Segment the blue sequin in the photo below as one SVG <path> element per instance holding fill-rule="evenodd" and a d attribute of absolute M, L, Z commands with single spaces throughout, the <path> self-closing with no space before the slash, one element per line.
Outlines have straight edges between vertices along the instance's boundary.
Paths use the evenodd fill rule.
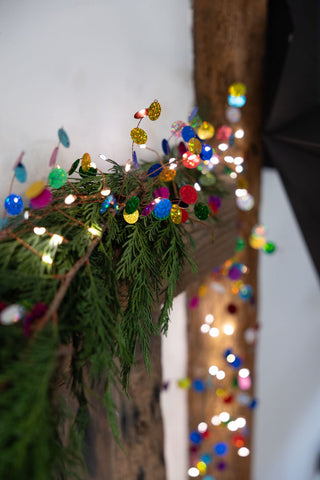
<path fill-rule="evenodd" d="M 221 443 L 217 443 L 214 447 L 214 450 L 218 456 L 222 456 L 226 455 L 228 451 L 228 447 L 227 443 L 223 442 L 219 442 Z"/>
<path fill-rule="evenodd" d="M 15 175 L 17 180 L 22 183 L 26 182 L 27 177 L 27 173 L 25 168 L 23 164 L 19 163 L 14 170 L 15 171 Z"/>
<path fill-rule="evenodd" d="M 186 125 L 182 130 L 181 134 L 184 141 L 187 142 L 192 138 L 194 138 L 195 134 L 194 131 L 191 126 Z"/>
<path fill-rule="evenodd" d="M 58 131 L 58 137 L 62 145 L 67 148 L 70 146 L 70 142 L 67 134 L 63 128 L 60 128 Z"/>
<path fill-rule="evenodd" d="M 230 106 L 240 108 L 244 106 L 246 102 L 246 97 L 243 95 L 239 96 L 235 96 L 230 94 L 228 97 L 228 103 Z"/>
<path fill-rule="evenodd" d="M 155 177 L 159 175 L 161 173 L 162 169 L 162 165 L 159 163 L 157 163 L 153 165 L 148 169 L 148 176 L 151 177 Z"/>
<path fill-rule="evenodd" d="M 6 197 L 4 204 L 4 207 L 6 211 L 9 215 L 15 216 L 20 214 L 22 212 L 24 204 L 20 196 L 13 193 Z"/>
<path fill-rule="evenodd" d="M 114 197 L 111 193 L 111 195 L 107 196 L 103 203 L 102 204 L 100 209 L 100 213 L 105 213 L 107 211 L 114 199 Z"/>
<path fill-rule="evenodd" d="M 169 145 L 167 140 L 165 139 L 163 139 L 162 142 L 162 149 L 165 155 L 169 155 L 170 151 Z"/>
<path fill-rule="evenodd" d="M 197 445 L 201 443 L 203 439 L 201 435 L 198 431 L 195 430 L 190 433 L 190 441 L 195 444 Z"/>
<path fill-rule="evenodd" d="M 234 145 L 235 141 L 235 137 L 234 134 L 231 134 L 229 138 L 228 145 L 229 143 L 229 148 L 230 148 Z"/>
<path fill-rule="evenodd" d="M 198 392 L 203 392 L 205 389 L 205 383 L 200 379 L 195 379 L 194 381 L 193 379 L 192 385 L 193 389 Z"/>
<path fill-rule="evenodd" d="M 170 215 L 172 205 L 169 199 L 161 199 L 159 203 L 157 203 L 152 213 L 158 219 L 165 219 L 169 217 Z"/>
<path fill-rule="evenodd" d="M 133 151 L 133 163 L 136 170 L 138 167 L 138 163 L 137 156 L 135 151 Z"/>
<path fill-rule="evenodd" d="M 202 148 L 200 155 L 200 158 L 203 160 L 210 160 L 212 158 L 213 152 L 212 148 L 208 145 L 203 145 Z"/>
<path fill-rule="evenodd" d="M 189 122 L 191 122 L 197 114 L 198 112 L 198 107 L 194 107 L 192 111 L 189 115 L 189 119 L 188 117 Z"/>

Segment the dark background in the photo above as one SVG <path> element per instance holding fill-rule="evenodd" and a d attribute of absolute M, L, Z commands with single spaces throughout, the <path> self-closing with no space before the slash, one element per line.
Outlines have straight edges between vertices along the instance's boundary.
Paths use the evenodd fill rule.
<path fill-rule="evenodd" d="M 280 174 L 319 276 L 320 276 L 320 255 L 318 246 L 320 237 L 320 117 L 319 72 L 320 57 L 319 48 L 319 0 L 269 0 L 264 107 L 264 165 L 278 170 Z"/>

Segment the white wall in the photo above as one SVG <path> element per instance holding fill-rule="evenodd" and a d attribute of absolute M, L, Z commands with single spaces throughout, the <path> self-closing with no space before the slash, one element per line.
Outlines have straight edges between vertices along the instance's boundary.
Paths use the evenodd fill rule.
<path fill-rule="evenodd" d="M 257 369 L 256 388 L 260 404 L 256 411 L 253 458 L 254 462 L 254 480 L 311 480 L 316 457 L 320 450 L 320 383 L 319 360 L 320 318 L 320 296 L 318 279 L 297 223 L 278 174 L 274 170 L 265 170 L 262 177 L 262 198 L 260 214 L 260 221 L 268 226 L 269 238 L 274 240 L 279 248 L 273 256 L 260 255 L 259 283 L 260 296 L 259 305 L 259 321 L 261 328 L 257 352 Z"/>
<path fill-rule="evenodd" d="M 1 148 L 0 209 L 3 204 L 12 175 L 12 165 L 22 150 L 26 150 L 25 164 L 28 170 L 30 182 L 42 178 L 47 179 L 49 157 L 57 142 L 57 130 L 62 124 L 70 137 L 71 145 L 69 151 L 61 147 L 58 159 L 61 166 L 69 167 L 72 161 L 88 151 L 100 168 L 105 165 L 96 157 L 100 152 L 120 163 L 125 163 L 131 154 L 130 129 L 137 125 L 132 115 L 141 108 L 147 107 L 156 97 L 163 106 L 162 115 L 157 122 L 150 122 L 147 118 L 143 123 L 153 145 L 160 149 L 161 138 L 168 136 L 171 123 L 179 119 L 185 120 L 193 105 L 192 64 L 191 8 L 188 0 L 136 0 L 3 0 L 0 4 L 0 53 L 1 63 L 0 86 L 1 95 L 0 108 L 0 140 Z"/>

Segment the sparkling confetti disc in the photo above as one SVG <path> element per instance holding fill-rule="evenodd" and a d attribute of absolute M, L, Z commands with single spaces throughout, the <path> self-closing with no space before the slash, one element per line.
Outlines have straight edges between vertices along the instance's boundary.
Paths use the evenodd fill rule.
<path fill-rule="evenodd" d="M 207 205 L 203 203 L 199 203 L 194 206 L 194 212 L 196 216 L 199 220 L 205 220 L 208 218 L 209 214 L 209 210 Z"/>
<path fill-rule="evenodd" d="M 159 177 L 161 181 L 166 182 L 172 181 L 174 179 L 176 175 L 176 171 L 173 169 L 168 168 L 164 168 L 160 174 Z"/>
<path fill-rule="evenodd" d="M 130 224 L 132 224 L 136 223 L 139 218 L 139 210 L 136 210 L 134 213 L 128 214 L 124 211 L 123 216 L 126 222 Z"/>
<path fill-rule="evenodd" d="M 229 94 L 237 97 L 241 96 L 246 95 L 246 86 L 242 83 L 238 82 L 234 82 L 236 83 L 231 84 L 228 90 Z"/>
<path fill-rule="evenodd" d="M 187 125 L 182 130 L 181 134 L 184 141 L 187 142 L 192 138 L 194 138 L 194 131 L 192 127 Z"/>
<path fill-rule="evenodd" d="M 138 209 L 140 202 L 139 198 L 136 196 L 134 196 L 127 200 L 125 207 L 125 213 L 129 215 L 132 214 Z M 129 221 L 128 223 L 130 223 Z"/>
<path fill-rule="evenodd" d="M 266 253 L 271 254 L 275 252 L 276 248 L 276 247 L 274 243 L 269 241 L 270 242 L 268 242 L 264 245 L 263 249 Z"/>
<path fill-rule="evenodd" d="M 201 140 L 206 140 L 210 139 L 214 136 L 215 130 L 212 124 L 208 122 L 204 121 L 198 129 L 197 132 L 198 135 Z"/>
<path fill-rule="evenodd" d="M 90 168 L 91 162 L 91 158 L 89 153 L 84 153 L 81 160 L 81 167 L 84 172 L 88 172 L 88 171 Z"/>
<path fill-rule="evenodd" d="M 175 224 L 180 224 L 182 219 L 182 213 L 181 208 L 177 205 L 172 205 L 171 212 L 170 211 L 170 216 L 172 220 Z"/>
<path fill-rule="evenodd" d="M 38 196 L 31 199 L 30 202 L 30 207 L 33 209 L 38 209 L 43 208 L 50 204 L 52 200 L 52 194 L 50 190 L 46 188 L 45 188 Z"/>
<path fill-rule="evenodd" d="M 148 176 L 152 178 L 158 176 L 161 172 L 163 169 L 162 165 L 159 163 L 157 163 L 153 165 L 148 169 Z"/>
<path fill-rule="evenodd" d="M 14 216 L 18 215 L 22 212 L 24 205 L 22 200 L 20 196 L 12 193 L 6 197 L 4 204 L 5 209 L 8 214 Z"/>
<path fill-rule="evenodd" d="M 254 200 L 253 196 L 251 194 L 247 193 L 247 194 L 237 198 L 236 201 L 236 203 L 239 209 L 243 211 L 247 211 L 251 210 L 254 206 L 255 203 Z"/>
<path fill-rule="evenodd" d="M 216 138 L 222 142 L 227 142 L 232 134 L 232 132 L 233 132 L 231 127 L 224 125 L 217 129 L 216 136 Z"/>
<path fill-rule="evenodd" d="M 240 121 L 241 117 L 241 111 L 239 108 L 235 107 L 228 107 L 226 110 L 226 119 L 231 123 L 236 123 Z"/>
<path fill-rule="evenodd" d="M 156 198 L 169 198 L 170 192 L 168 188 L 166 187 L 158 187 L 153 193 L 153 197 Z"/>
<path fill-rule="evenodd" d="M 185 124 L 185 123 L 179 120 L 174 122 L 173 122 L 170 129 L 174 136 L 179 137 L 180 137 L 182 129 L 184 128 Z"/>
<path fill-rule="evenodd" d="M 21 163 L 17 165 L 14 170 L 16 178 L 20 183 L 24 183 L 26 181 L 27 177 L 27 173 L 25 168 L 23 164 L 22 165 Z"/>
<path fill-rule="evenodd" d="M 170 215 L 172 205 L 169 199 L 161 199 L 156 205 L 152 213 L 156 218 L 160 220 L 168 218 Z"/>
<path fill-rule="evenodd" d="M 203 145 L 200 154 L 200 158 L 203 160 L 210 160 L 214 152 L 211 146 L 209 145 Z"/>
<path fill-rule="evenodd" d="M 138 127 L 131 129 L 130 135 L 133 142 L 140 145 L 141 144 L 145 144 L 147 141 L 147 136 L 146 132 L 142 129 Z"/>
<path fill-rule="evenodd" d="M 67 148 L 70 147 L 70 142 L 67 134 L 63 128 L 60 128 L 58 131 L 58 137 L 62 145 Z"/>
<path fill-rule="evenodd" d="M 148 116 L 150 119 L 150 120 L 154 121 L 158 119 L 161 113 L 161 106 L 159 102 L 155 100 L 150 106 L 148 110 Z M 137 141 L 136 143 L 138 143 Z M 145 143 L 144 141 L 143 143 Z"/>
<path fill-rule="evenodd" d="M 196 154 L 200 154 L 202 149 L 202 145 L 200 141 L 201 140 L 199 140 L 195 138 L 191 138 L 188 143 L 188 148 L 190 152 Z"/>
<path fill-rule="evenodd" d="M 188 204 L 192 204 L 196 203 L 198 196 L 197 192 L 193 186 L 189 185 L 185 185 L 183 186 L 182 186 L 179 193 L 182 200 Z"/>
<path fill-rule="evenodd" d="M 54 188 L 59 188 L 63 186 L 66 183 L 67 179 L 67 172 L 62 168 L 54 168 L 54 170 L 53 168 L 49 174 L 48 179 L 48 181 L 49 185 Z"/>
<path fill-rule="evenodd" d="M 44 181 L 40 180 L 35 182 L 31 185 L 29 187 L 26 191 L 25 194 L 27 198 L 31 199 L 36 197 L 41 194 L 41 192 L 45 189 L 45 185 Z"/>
<path fill-rule="evenodd" d="M 199 165 L 201 161 L 200 156 L 190 152 L 185 152 L 187 153 L 183 154 L 183 158 L 182 162 L 185 167 L 191 169 L 195 168 Z"/>

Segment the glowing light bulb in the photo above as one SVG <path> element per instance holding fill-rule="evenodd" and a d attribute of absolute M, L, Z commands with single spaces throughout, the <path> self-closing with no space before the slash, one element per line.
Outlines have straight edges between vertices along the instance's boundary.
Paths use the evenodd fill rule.
<path fill-rule="evenodd" d="M 228 363 L 232 363 L 234 362 L 236 358 L 234 354 L 229 354 L 226 358 L 226 359 Z"/>
<path fill-rule="evenodd" d="M 203 422 L 202 422 L 198 425 L 198 429 L 199 433 L 203 433 L 207 431 L 208 427 L 207 423 Z"/>
<path fill-rule="evenodd" d="M 94 227 L 90 227 L 89 229 L 88 227 L 88 231 L 93 235 L 96 236 L 100 236 L 100 232 L 95 228 Z"/>
<path fill-rule="evenodd" d="M 201 187 L 197 181 L 194 185 L 194 187 L 197 191 L 201 191 Z"/>
<path fill-rule="evenodd" d="M 49 242 L 49 245 L 52 247 L 56 247 L 62 243 L 63 241 L 63 237 L 57 234 L 54 234 L 51 238 Z"/>
<path fill-rule="evenodd" d="M 226 143 L 222 143 L 218 145 L 219 150 L 224 151 L 226 151 L 228 149 L 228 145 Z"/>
<path fill-rule="evenodd" d="M 222 380 L 224 379 L 226 375 L 224 371 L 223 370 L 219 370 L 216 375 L 216 377 L 218 380 Z"/>
<path fill-rule="evenodd" d="M 175 163 L 171 163 L 169 169 L 173 170 L 177 168 L 177 164 Z"/>
<path fill-rule="evenodd" d="M 207 314 L 205 317 L 205 321 L 208 325 L 212 324 L 214 320 L 214 316 L 211 314 Z"/>
<path fill-rule="evenodd" d="M 237 156 L 239 157 L 235 157 L 234 160 L 234 164 L 237 165 L 241 165 L 244 161 L 243 157 Z"/>
<path fill-rule="evenodd" d="M 24 219 L 27 220 L 29 219 L 29 211 L 26 210 L 24 213 Z"/>
<path fill-rule="evenodd" d="M 245 457 L 249 456 L 250 452 L 250 450 L 249 449 L 245 447 L 241 447 L 238 451 L 238 455 L 241 457 Z"/>
<path fill-rule="evenodd" d="M 53 262 L 53 260 L 51 256 L 49 255 L 43 255 L 42 257 L 42 261 L 47 264 L 51 265 Z"/>
<path fill-rule="evenodd" d="M 225 325 L 223 329 L 225 334 L 228 335 L 232 335 L 234 332 L 234 327 L 232 325 L 228 324 L 226 325 Z"/>
<path fill-rule="evenodd" d="M 102 196 L 107 196 L 111 193 L 111 189 L 109 188 L 107 188 L 105 189 L 100 192 Z"/>
<path fill-rule="evenodd" d="M 221 424 L 221 421 L 219 416 L 218 415 L 214 415 L 211 419 L 211 421 L 212 425 L 217 426 Z"/>
<path fill-rule="evenodd" d="M 224 157 L 225 162 L 229 163 L 233 163 L 234 159 L 232 156 L 228 155 Z"/>
<path fill-rule="evenodd" d="M 46 228 L 44 227 L 34 227 L 33 231 L 34 231 L 35 234 L 40 236 L 44 234 L 46 232 Z"/>
<path fill-rule="evenodd" d="M 250 370 L 246 368 L 243 368 L 239 370 L 238 375 L 242 378 L 247 378 L 250 374 Z"/>
<path fill-rule="evenodd" d="M 238 429 L 237 425 L 235 421 L 232 421 L 228 423 L 227 428 L 231 431 L 233 432 L 237 430 Z"/>
<path fill-rule="evenodd" d="M 213 365 L 211 365 L 208 370 L 210 375 L 215 376 L 218 372 L 219 370 L 217 366 Z"/>
<path fill-rule="evenodd" d="M 222 412 L 219 416 L 219 417 L 221 421 L 222 422 L 224 423 L 229 421 L 230 417 L 230 414 L 227 412 Z"/>
<path fill-rule="evenodd" d="M 74 196 L 76 195 L 70 194 L 64 199 L 64 203 L 68 205 L 72 204 L 76 199 L 78 197 Z"/>
<path fill-rule="evenodd" d="M 96 168 L 96 164 L 93 162 L 91 162 L 90 165 L 91 168 Z"/>
<path fill-rule="evenodd" d="M 146 144 L 141 144 L 138 146 L 142 149 L 146 149 Z"/>
<path fill-rule="evenodd" d="M 238 428 L 240 429 L 245 427 L 246 425 L 246 419 L 242 417 L 238 417 L 235 421 L 236 423 Z"/>
<path fill-rule="evenodd" d="M 236 189 L 235 193 L 238 198 L 239 198 L 248 194 L 248 191 L 245 189 Z"/>
<path fill-rule="evenodd" d="M 209 334 L 210 336 L 214 338 L 218 336 L 219 336 L 220 331 L 219 330 L 218 328 L 214 327 L 210 329 Z"/>
<path fill-rule="evenodd" d="M 207 324 L 202 324 L 200 328 L 200 331 L 203 333 L 208 333 L 210 329 L 210 326 Z"/>
<path fill-rule="evenodd" d="M 128 160 L 125 166 L 125 172 L 128 173 L 130 171 L 131 167 L 131 160 Z"/>
<path fill-rule="evenodd" d="M 235 138 L 240 139 L 244 137 L 244 133 L 245 133 L 243 129 L 239 129 L 235 132 L 234 136 L 235 134 Z"/>
<path fill-rule="evenodd" d="M 189 476 L 194 478 L 199 476 L 200 475 L 200 471 L 195 467 L 191 467 L 190 469 L 189 467 L 188 474 Z"/>
<path fill-rule="evenodd" d="M 173 157 L 169 159 L 169 164 L 171 164 L 175 162 L 177 160 L 175 159 L 177 158 Z"/>
<path fill-rule="evenodd" d="M 242 173 L 244 169 L 242 165 L 236 165 L 235 170 L 237 173 Z"/>
<path fill-rule="evenodd" d="M 236 179 L 237 177 L 237 173 L 233 172 L 232 173 L 231 171 L 230 176 L 232 179 Z"/>
<path fill-rule="evenodd" d="M 220 163 L 220 160 L 218 155 L 215 154 L 211 157 L 210 162 L 211 164 L 216 165 Z"/>

